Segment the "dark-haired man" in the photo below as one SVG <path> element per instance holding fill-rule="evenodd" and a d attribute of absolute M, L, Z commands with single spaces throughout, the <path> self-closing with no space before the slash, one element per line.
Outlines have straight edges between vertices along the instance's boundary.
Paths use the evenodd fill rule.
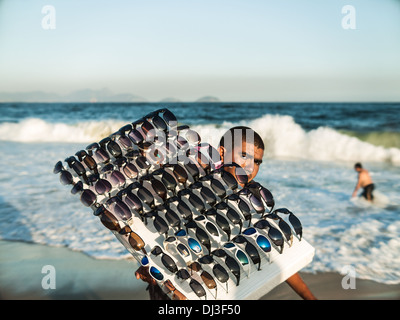
<path fill-rule="evenodd" d="M 352 197 L 356 197 L 357 196 L 357 192 L 360 188 L 364 189 L 361 195 L 366 199 L 366 200 L 371 202 L 373 199 L 373 195 L 372 193 L 375 187 L 373 182 L 367 170 L 363 168 L 361 163 L 356 163 L 354 167 L 355 171 L 358 172 L 358 180 L 355 188 L 353 192 Z"/>

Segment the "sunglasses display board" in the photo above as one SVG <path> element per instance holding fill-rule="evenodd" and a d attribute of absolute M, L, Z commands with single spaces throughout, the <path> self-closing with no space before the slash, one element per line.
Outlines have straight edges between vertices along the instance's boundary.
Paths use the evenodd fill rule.
<path fill-rule="evenodd" d="M 94 214 L 106 228 L 110 230 L 162 289 L 167 294 L 173 299 L 256 299 L 262 296 L 312 261 L 315 249 L 303 238 L 303 227 L 297 216 L 286 208 L 276 208 L 273 196 L 269 190 L 256 181 L 248 181 L 245 171 L 236 163 L 222 164 L 217 149 L 202 140 L 198 133 L 186 125 L 179 125 L 174 114 L 167 109 L 160 109 L 124 126 L 114 133 L 98 142 L 93 143 L 56 164 L 54 170 L 63 185 L 69 186 L 72 194 L 79 199 L 83 205 L 92 209 Z"/>

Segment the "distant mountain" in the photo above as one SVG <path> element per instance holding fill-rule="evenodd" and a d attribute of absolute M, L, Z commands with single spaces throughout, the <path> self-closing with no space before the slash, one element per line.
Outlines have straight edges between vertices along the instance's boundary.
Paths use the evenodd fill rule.
<path fill-rule="evenodd" d="M 220 102 L 220 101 L 217 97 L 211 96 L 205 96 L 200 98 L 199 99 L 195 101 L 198 102 Z"/>
<path fill-rule="evenodd" d="M 49 93 L 41 91 L 21 92 L 10 93 L 6 92 L 0 92 L 0 102 L 148 102 L 145 98 L 128 93 L 115 94 L 107 88 L 104 88 L 99 90 L 85 89 L 74 91 L 64 96 L 53 93 Z"/>

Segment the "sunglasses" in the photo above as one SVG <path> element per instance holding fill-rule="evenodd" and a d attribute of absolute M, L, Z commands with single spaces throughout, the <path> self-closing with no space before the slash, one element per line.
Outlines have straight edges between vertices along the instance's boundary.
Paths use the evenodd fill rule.
<path fill-rule="evenodd" d="M 264 220 L 258 220 L 254 225 L 254 227 L 258 229 L 265 230 L 266 230 L 268 236 L 271 240 L 274 245 L 280 248 L 279 252 L 281 253 L 283 252 L 284 244 L 284 239 L 282 233 L 277 229 L 271 225 L 268 221 Z M 257 232 L 255 231 L 257 230 L 250 230 L 255 228 L 248 228 L 247 231 L 249 235 Z"/>
<path fill-rule="evenodd" d="M 252 193 L 248 188 L 244 188 L 237 193 L 239 194 L 246 197 L 253 208 L 258 214 L 263 215 L 265 211 L 265 208 L 263 203 L 260 198 L 259 198 Z"/>
<path fill-rule="evenodd" d="M 60 176 L 60 180 L 63 185 L 68 185 L 72 184 L 73 188 L 71 189 L 71 193 L 74 194 L 81 192 L 80 199 L 81 203 L 87 207 L 91 207 L 93 205 L 97 203 L 97 197 L 95 193 L 89 189 L 84 189 L 82 181 L 78 181 L 77 183 L 74 183 L 74 180 L 72 174 L 68 171 L 63 168 L 62 163 L 60 160 L 55 166 L 54 170 L 52 171 L 55 173 L 61 173 Z"/>
<path fill-rule="evenodd" d="M 120 230 L 119 233 L 120 235 L 124 235 L 128 237 L 128 239 L 127 239 L 130 245 L 133 249 L 137 251 L 142 251 L 146 256 L 147 254 L 147 253 L 145 249 L 145 244 L 142 238 L 132 230 L 129 226 L 126 226 Z"/>
<path fill-rule="evenodd" d="M 238 287 L 240 280 L 240 267 L 237 261 L 226 253 L 223 249 L 217 249 L 213 251 L 212 250 L 211 254 L 219 258 L 225 262 L 225 264 L 235 277 L 237 281 L 236 280 L 236 284 Z M 225 257 L 225 260 L 221 259 Z"/>
<path fill-rule="evenodd" d="M 151 263 L 149 258 L 148 256 L 144 256 L 141 260 L 140 262 L 143 267 L 148 267 L 149 273 L 152 277 L 154 279 L 158 282 L 160 282 L 164 280 L 164 276 L 160 270 L 153 265 L 153 263 Z"/>
<path fill-rule="evenodd" d="M 86 171 L 84 167 L 74 156 L 71 156 L 67 158 L 66 157 L 65 162 L 67 162 L 69 167 L 75 171 L 75 172 L 78 176 L 83 178 L 86 184 L 87 183 L 88 185 L 88 179 L 86 173 Z"/>
<path fill-rule="evenodd" d="M 231 231 L 230 225 L 228 221 L 225 217 L 218 213 L 216 209 L 215 208 L 211 208 L 204 213 L 204 216 L 200 216 L 195 219 L 195 220 L 199 220 L 206 221 L 205 216 L 209 219 L 211 218 L 209 217 L 214 217 L 216 223 L 220 229 L 226 233 L 227 237 L 227 241 L 230 241 Z M 222 236 L 214 224 L 210 224 L 207 220 L 206 227 L 208 232 L 212 235 L 216 237 L 218 237 L 218 241 L 220 240 Z"/>
<path fill-rule="evenodd" d="M 157 256 L 161 255 L 161 261 L 162 263 L 168 270 L 169 271 L 174 274 L 178 272 L 178 268 L 174 260 L 168 255 L 164 253 L 160 246 L 155 246 L 151 251 L 152 254 L 156 256 Z"/>
<path fill-rule="evenodd" d="M 114 163 L 116 164 L 120 172 L 122 169 L 122 172 L 127 178 L 132 179 L 136 179 L 138 176 L 139 172 L 135 165 L 133 163 L 129 162 L 127 158 L 125 157 L 121 157 L 117 159 L 116 159 Z"/>
<path fill-rule="evenodd" d="M 269 213 L 270 212 L 272 211 L 275 204 L 275 202 L 272 194 L 268 189 L 264 187 L 260 184 L 257 182 L 253 181 L 246 185 L 246 186 L 257 198 L 261 200 L 262 199 L 265 204 L 269 209 Z"/>
<path fill-rule="evenodd" d="M 292 233 L 291 228 L 284 220 L 275 213 L 271 213 L 265 216 L 265 217 L 269 219 L 271 219 L 275 221 L 278 221 L 278 226 L 281 231 L 283 234 L 286 240 L 289 245 L 290 248 L 291 246 L 293 241 L 293 237 Z"/>
<path fill-rule="evenodd" d="M 200 298 L 204 296 L 207 301 L 206 293 L 205 289 L 203 287 L 197 280 L 193 279 L 192 278 L 189 284 L 194 293 Z"/>
<path fill-rule="evenodd" d="M 199 134 L 188 126 L 186 125 L 181 125 L 176 128 L 177 133 L 175 141 L 176 145 L 179 150 L 188 150 L 192 146 L 196 146 L 201 142 L 201 138 Z"/>
<path fill-rule="evenodd" d="M 192 237 L 190 237 L 184 229 L 179 229 L 175 234 L 175 235 L 177 238 L 185 243 L 186 242 L 191 251 L 198 255 L 199 253 L 200 255 L 203 251 L 201 244 L 195 239 Z"/>
<path fill-rule="evenodd" d="M 87 146 L 86 149 L 88 153 L 90 156 L 94 156 L 96 159 L 97 163 L 104 164 L 102 163 L 106 164 L 109 163 L 111 159 L 110 156 L 106 150 L 96 142 Z"/>
<path fill-rule="evenodd" d="M 74 181 L 73 176 L 69 171 L 65 169 L 61 161 L 58 161 L 55 165 L 53 171 L 54 174 L 62 173 L 60 175 L 60 182 L 64 185 L 68 185 L 73 184 L 74 186 Z"/>
<path fill-rule="evenodd" d="M 217 295 L 217 284 L 214 279 L 209 272 L 206 271 L 202 269 L 201 265 L 197 262 L 193 262 L 188 266 L 189 270 L 190 268 L 193 276 L 193 271 L 196 272 L 201 272 L 200 275 L 201 279 L 208 289 L 215 289 L 215 294 L 214 298 L 216 299 Z"/>
<path fill-rule="evenodd" d="M 198 259 L 198 263 L 208 265 L 213 264 L 212 270 L 213 274 L 215 277 L 221 284 L 224 283 L 226 284 L 226 292 L 228 292 L 228 285 L 229 275 L 227 271 L 218 263 L 214 261 L 213 257 L 210 255 L 206 255 Z"/>
<path fill-rule="evenodd" d="M 249 277 L 250 271 L 250 259 L 246 253 L 233 243 L 231 242 L 226 242 L 223 247 L 227 250 L 226 251 L 232 254 L 234 258 L 238 261 L 247 275 L 247 277 Z"/>
<path fill-rule="evenodd" d="M 101 170 L 101 174 L 103 174 L 104 178 L 110 182 L 113 187 L 118 188 L 124 186 L 126 182 L 126 178 L 125 177 L 121 172 L 114 168 L 114 165 L 110 163 L 106 164 Z"/>
<path fill-rule="evenodd" d="M 212 207 L 217 201 L 217 199 L 214 193 L 211 189 L 204 185 L 199 181 L 198 181 L 191 185 L 191 189 L 194 190 L 198 190 L 200 194 L 205 203 Z"/>
<path fill-rule="evenodd" d="M 78 158 L 81 163 L 83 162 L 87 167 L 95 173 L 97 174 L 98 173 L 97 164 L 93 157 L 88 154 L 85 150 L 80 150 L 75 154 Z"/>
<path fill-rule="evenodd" d="M 205 212 L 206 208 L 202 199 L 192 192 L 191 190 L 187 189 L 183 189 L 178 192 L 178 196 L 182 199 L 183 198 L 187 199 L 192 206 L 201 214 Z"/>
<path fill-rule="evenodd" d="M 217 242 L 219 242 L 221 239 L 221 234 L 215 224 L 209 220 L 204 216 L 199 216 L 194 219 L 194 222 L 200 226 L 205 231 Z"/>
<path fill-rule="evenodd" d="M 166 188 L 168 190 L 174 193 L 175 195 L 177 183 L 174 177 L 167 171 L 163 168 L 159 168 L 152 173 L 152 176 L 159 176 L 161 177 L 161 181 Z"/>
<path fill-rule="evenodd" d="M 119 220 L 123 221 L 127 221 L 132 218 L 132 213 L 128 206 L 117 196 L 116 196 L 109 198 L 105 203 L 105 205 L 110 212 L 114 214 L 115 217 Z"/>
<path fill-rule="evenodd" d="M 214 148 L 214 147 L 207 143 L 200 143 L 195 147 L 188 150 L 186 155 L 195 159 L 199 164 L 206 172 L 206 173 L 210 173 L 211 170 L 215 170 L 217 166 L 221 163 L 221 159 L 218 150 Z"/>
<path fill-rule="evenodd" d="M 121 228 L 118 219 L 108 210 L 102 205 L 97 208 L 96 209 L 93 213 L 95 216 L 99 216 L 100 218 L 101 223 L 107 228 L 112 231 L 120 232 Z"/>
<path fill-rule="evenodd" d="M 170 280 L 167 280 L 163 283 L 162 288 L 163 292 L 166 294 L 171 294 L 172 292 L 172 300 L 187 300 L 186 296 L 182 294 L 179 290 L 177 290 Z"/>
<path fill-rule="evenodd" d="M 225 200 L 228 205 L 229 205 L 229 202 L 234 202 L 236 203 L 239 210 L 246 221 L 249 221 L 248 227 L 249 226 L 251 225 L 251 219 L 252 217 L 250 208 L 246 202 L 242 199 L 240 198 L 238 194 L 231 194 L 233 195 L 229 195 Z"/>
<path fill-rule="evenodd" d="M 119 130 L 111 135 L 111 139 L 119 144 L 120 147 L 126 151 L 130 151 L 133 149 L 133 145 L 132 140 L 128 137 L 126 133 L 132 130 L 132 126 L 131 124 L 127 124 L 119 129 Z"/>
<path fill-rule="evenodd" d="M 261 258 L 256 247 L 252 244 L 242 235 L 238 235 L 232 239 L 232 241 L 239 244 L 243 244 L 245 248 L 245 251 L 255 265 L 258 264 L 258 271 L 261 270 Z"/>
<path fill-rule="evenodd" d="M 184 261 L 188 264 L 192 262 L 190 250 L 184 243 L 180 241 L 174 236 L 170 236 L 163 241 L 163 245 L 164 249 L 173 255 L 177 253 L 182 257 Z M 179 277 L 180 275 L 183 279 L 183 275 L 184 277 L 183 271 L 181 271 L 178 276 Z"/>
<path fill-rule="evenodd" d="M 143 215 L 143 207 L 142 203 L 138 197 L 129 190 L 127 188 L 123 189 L 117 193 L 117 197 L 127 205 L 130 210 L 132 210 L 136 211 L 139 215 Z"/>
<path fill-rule="evenodd" d="M 219 202 L 215 207 L 215 209 L 222 211 L 225 211 L 225 216 L 235 225 L 239 225 L 239 232 L 237 233 L 241 233 L 242 231 L 243 223 L 239 213 L 233 208 L 224 202 Z"/>
<path fill-rule="evenodd" d="M 142 203 L 147 205 L 150 209 L 154 209 L 155 205 L 154 204 L 154 198 L 151 192 L 146 188 L 138 182 L 136 181 L 131 184 L 127 187 L 127 191 L 131 192 L 136 189 L 136 194 Z"/>
<path fill-rule="evenodd" d="M 214 178 L 213 175 L 208 175 L 206 176 L 201 178 L 201 181 L 209 181 L 211 189 L 213 190 L 214 194 L 215 194 L 222 200 L 226 197 L 227 193 L 227 190 L 220 181 Z"/>
<path fill-rule="evenodd" d="M 227 186 L 229 191 L 230 190 L 235 191 L 238 187 L 238 183 L 234 176 L 230 173 L 229 172 L 224 170 L 224 167 L 222 167 L 218 169 L 213 171 L 212 174 L 214 176 L 221 178 L 221 179 Z"/>
<path fill-rule="evenodd" d="M 275 210 L 274 209 L 273 213 L 282 213 L 286 215 L 288 215 L 289 221 L 294 230 L 296 235 L 298 236 L 300 241 L 301 241 L 302 237 L 302 225 L 299 219 L 290 211 L 286 208 L 280 208 Z"/>
<path fill-rule="evenodd" d="M 122 150 L 120 146 L 113 140 L 109 137 L 107 137 L 99 141 L 99 145 L 105 150 L 107 150 L 109 154 L 111 154 L 114 158 L 118 158 L 122 156 Z"/>
<path fill-rule="evenodd" d="M 225 164 L 221 167 L 224 168 L 234 168 L 234 177 L 239 184 L 246 185 L 248 182 L 248 176 L 246 172 L 240 165 L 235 162 L 231 162 L 233 163 Z"/>
<path fill-rule="evenodd" d="M 169 228 L 168 224 L 163 218 L 159 216 L 158 211 L 155 211 L 155 210 L 145 214 L 145 217 L 148 218 L 153 218 L 153 225 L 159 234 L 164 234 L 165 237 L 169 236 L 168 235 Z"/>
<path fill-rule="evenodd" d="M 185 226 L 188 233 L 189 228 L 190 229 L 195 229 L 195 235 L 196 237 L 200 242 L 208 251 L 210 254 L 211 250 L 211 242 L 209 237 L 207 233 L 201 228 L 200 228 L 194 220 L 192 220 L 185 224 Z"/>
<path fill-rule="evenodd" d="M 176 210 L 184 219 L 189 221 L 192 220 L 193 216 L 193 214 L 190 208 L 189 207 L 183 200 L 176 196 L 169 198 L 167 202 L 170 207 L 173 203 L 176 208 Z"/>
<path fill-rule="evenodd" d="M 243 235 L 254 240 L 257 245 L 263 252 L 267 253 L 271 252 L 271 244 L 269 240 L 264 236 L 258 232 L 255 228 L 251 227 L 243 231 Z M 283 245 L 281 245 L 281 253 L 283 249 Z M 269 256 L 268 254 L 269 261 L 271 261 Z"/>

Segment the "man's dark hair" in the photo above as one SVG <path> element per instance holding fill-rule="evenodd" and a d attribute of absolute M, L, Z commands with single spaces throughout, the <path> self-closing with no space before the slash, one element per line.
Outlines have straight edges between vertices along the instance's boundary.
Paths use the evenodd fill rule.
<path fill-rule="evenodd" d="M 357 168 L 363 169 L 362 168 L 362 167 L 361 163 L 356 163 L 354 167 Z"/>
<path fill-rule="evenodd" d="M 265 147 L 262 139 L 259 134 L 252 129 L 248 127 L 244 126 L 238 126 L 231 128 L 221 137 L 220 141 L 219 146 L 225 147 L 231 147 L 233 150 L 235 135 L 237 138 L 240 134 L 241 138 L 241 142 L 246 141 L 250 142 L 250 141 L 254 143 L 254 146 L 263 150 L 265 150 Z"/>

